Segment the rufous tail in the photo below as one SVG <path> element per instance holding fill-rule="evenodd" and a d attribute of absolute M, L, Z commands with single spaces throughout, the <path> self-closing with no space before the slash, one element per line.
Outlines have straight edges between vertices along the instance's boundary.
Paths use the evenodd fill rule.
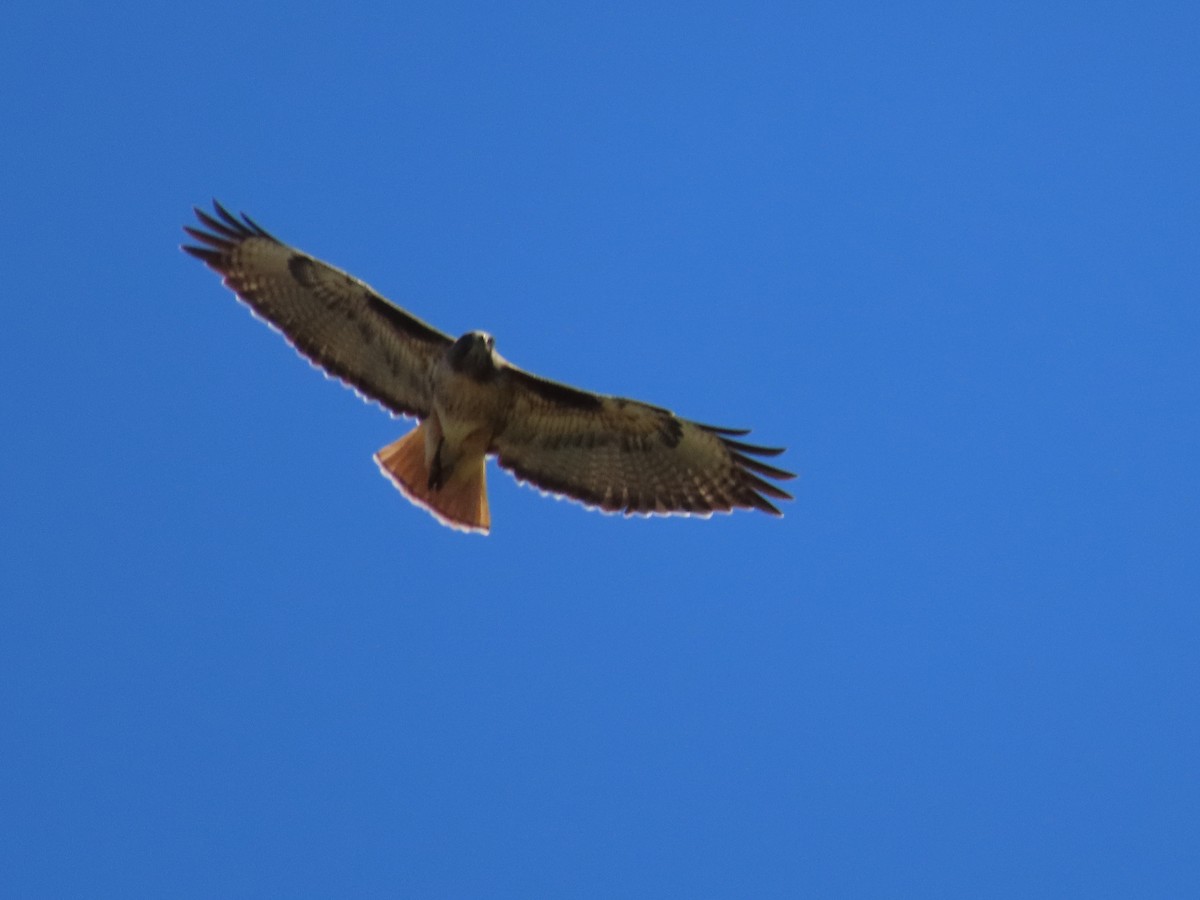
<path fill-rule="evenodd" d="M 480 453 L 476 458 L 462 458 L 449 473 L 443 476 L 445 482 L 435 489 L 429 486 L 430 470 L 426 460 L 426 424 L 422 423 L 402 438 L 378 451 L 374 458 L 383 472 L 405 496 L 434 515 L 442 523 L 456 529 L 486 533 L 490 528 L 490 514 L 486 488 L 486 457 Z"/>

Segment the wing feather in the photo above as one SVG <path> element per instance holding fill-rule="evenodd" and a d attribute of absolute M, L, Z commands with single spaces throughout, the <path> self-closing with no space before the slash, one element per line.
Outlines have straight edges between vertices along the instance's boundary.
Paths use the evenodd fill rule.
<path fill-rule="evenodd" d="M 205 246 L 185 245 L 181 248 L 218 272 L 225 282 L 255 313 L 277 329 L 308 360 L 394 413 L 425 417 L 432 404 L 431 373 L 436 360 L 452 342 L 451 338 L 385 300 L 366 284 L 333 267 L 284 244 L 244 214 L 237 218 L 214 200 L 215 216 L 198 208 L 194 211 L 203 228 L 184 226 L 185 232 Z"/>
<path fill-rule="evenodd" d="M 746 444 L 730 439 L 748 432 L 699 424 L 678 417 L 666 409 L 627 399 L 594 394 L 543 379 L 507 365 L 500 375 L 509 384 L 512 400 L 507 422 L 494 438 L 492 449 L 502 467 L 539 488 L 611 512 L 669 515 L 675 513 L 705 516 L 738 508 L 750 508 L 781 516 L 780 510 L 766 498 L 792 499 L 788 493 L 768 479 L 783 480 L 795 477 L 789 472 L 766 464 L 753 457 L 778 455 L 783 450 Z"/>

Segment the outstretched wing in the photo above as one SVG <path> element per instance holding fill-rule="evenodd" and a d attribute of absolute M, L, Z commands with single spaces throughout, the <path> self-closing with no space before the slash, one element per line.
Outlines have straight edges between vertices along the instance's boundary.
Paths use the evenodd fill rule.
<path fill-rule="evenodd" d="M 795 476 L 755 458 L 777 456 L 783 449 L 760 447 L 733 439 L 749 432 L 713 427 L 681 419 L 667 410 L 630 400 L 593 394 L 533 376 L 513 367 L 504 367 L 501 375 L 511 386 L 512 406 L 507 422 L 494 438 L 492 447 L 502 467 L 535 486 L 606 511 L 665 515 L 676 513 L 707 516 L 714 512 L 748 507 L 781 516 L 780 510 L 766 498 L 791 499 L 790 495 L 768 479 L 785 480 Z"/>
<path fill-rule="evenodd" d="M 430 379 L 435 361 L 452 342 L 451 338 L 386 301 L 366 284 L 277 240 L 245 215 L 238 219 L 214 201 L 215 217 L 195 208 L 196 215 L 205 229 L 184 226 L 186 232 L 205 246 L 183 245 L 183 249 L 217 271 L 225 282 L 255 313 L 279 330 L 303 356 L 394 413 L 426 417 L 432 405 Z"/>

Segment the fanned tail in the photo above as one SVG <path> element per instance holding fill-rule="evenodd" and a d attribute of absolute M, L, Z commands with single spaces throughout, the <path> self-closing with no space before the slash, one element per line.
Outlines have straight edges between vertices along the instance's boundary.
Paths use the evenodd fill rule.
<path fill-rule="evenodd" d="M 486 488 L 486 457 L 481 454 L 476 458 L 462 459 L 439 487 L 430 488 L 430 469 L 426 455 L 426 424 L 422 423 L 408 434 L 377 452 L 374 458 L 382 471 L 409 500 L 427 510 L 445 525 L 462 531 L 488 533 L 490 526 L 490 513 Z"/>

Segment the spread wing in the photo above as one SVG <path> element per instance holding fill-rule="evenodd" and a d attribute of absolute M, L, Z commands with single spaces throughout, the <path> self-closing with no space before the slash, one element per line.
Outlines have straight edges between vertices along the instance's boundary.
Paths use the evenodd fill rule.
<path fill-rule="evenodd" d="M 195 212 L 204 229 L 184 226 L 186 232 L 205 246 L 185 245 L 182 249 L 206 263 L 223 277 L 224 283 L 259 316 L 275 327 L 304 357 L 394 413 L 425 417 L 432 407 L 430 379 L 434 363 L 452 342 L 451 338 L 386 301 L 366 284 L 277 240 L 245 215 L 238 219 L 214 201 L 215 217 L 197 208 Z"/>
<path fill-rule="evenodd" d="M 631 400 L 588 393 L 506 366 L 500 374 L 511 386 L 512 406 L 507 422 L 494 438 L 492 447 L 502 467 L 535 486 L 610 512 L 657 514 L 687 513 L 703 516 L 736 508 L 754 508 L 777 516 L 782 514 L 767 498 L 790 500 L 792 496 L 770 481 L 791 479 L 793 474 L 766 464 L 757 458 L 778 456 L 783 449 L 760 447 L 733 439 L 749 432 L 713 427 L 681 419 L 667 410 Z"/>

